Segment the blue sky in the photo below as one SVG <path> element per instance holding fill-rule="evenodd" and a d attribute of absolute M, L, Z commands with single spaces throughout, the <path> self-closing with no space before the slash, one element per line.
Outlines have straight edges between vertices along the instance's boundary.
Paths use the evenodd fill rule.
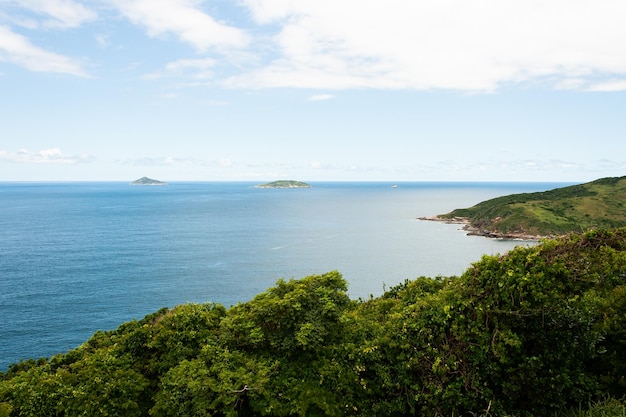
<path fill-rule="evenodd" d="M 296 179 L 306 181 L 550 181 L 585 182 L 601 177 L 626 175 L 626 2 L 617 0 L 214 0 L 0 0 L 0 181 L 133 180 L 144 175 L 167 181 L 187 181 Z"/>

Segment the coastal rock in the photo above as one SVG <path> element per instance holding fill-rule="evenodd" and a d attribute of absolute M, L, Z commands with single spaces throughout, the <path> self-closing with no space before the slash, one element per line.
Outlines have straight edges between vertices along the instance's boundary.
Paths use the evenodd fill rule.
<path fill-rule="evenodd" d="M 418 220 L 427 221 L 432 221 L 441 222 L 447 224 L 458 224 L 463 225 L 462 230 L 466 231 L 468 236 L 476 236 L 490 238 L 494 239 L 509 240 L 540 241 L 541 239 L 554 236 L 548 236 L 534 235 L 523 233 L 503 233 L 495 231 L 482 230 L 471 225 L 470 219 L 463 217 L 457 217 L 447 218 L 434 215 L 436 216 L 429 216 L 419 217 Z"/>

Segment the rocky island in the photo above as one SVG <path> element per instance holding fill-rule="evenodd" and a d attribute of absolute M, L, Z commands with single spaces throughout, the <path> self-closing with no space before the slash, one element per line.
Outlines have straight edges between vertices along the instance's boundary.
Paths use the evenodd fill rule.
<path fill-rule="evenodd" d="M 603 228 L 614 228 L 626 226 L 626 177 L 618 177 L 602 178 L 588 183 L 558 188 L 549 191 L 508 195 L 481 202 L 473 207 L 454 210 L 450 213 L 427 217 L 421 217 L 420 220 L 430 220 L 463 224 L 469 235 L 506 239 L 526 239 L 537 240 L 543 238 L 560 236 L 572 232 L 578 232 Z"/>
<path fill-rule="evenodd" d="M 258 185 L 254 186 L 257 188 L 311 188 L 311 185 L 303 182 L 291 180 L 280 180 L 272 182 Z"/>
<path fill-rule="evenodd" d="M 157 180 L 146 177 L 142 177 L 130 183 L 130 185 L 149 186 L 160 186 L 167 185 L 167 183 L 162 181 Z"/>

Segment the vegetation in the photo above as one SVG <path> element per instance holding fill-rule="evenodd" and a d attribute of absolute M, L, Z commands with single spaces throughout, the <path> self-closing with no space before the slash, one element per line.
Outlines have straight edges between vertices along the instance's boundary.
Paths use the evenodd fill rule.
<path fill-rule="evenodd" d="M 437 217 L 444 219 L 465 218 L 470 226 L 487 235 L 557 236 L 565 233 L 586 231 L 590 229 L 622 227 L 626 225 L 626 177 L 602 178 L 589 183 L 554 189 L 549 191 L 517 194 L 500 197 L 482 202 L 470 208 L 456 210 Z"/>
<path fill-rule="evenodd" d="M 157 180 L 146 177 L 143 177 L 131 182 L 131 185 L 166 185 L 166 183 L 162 181 Z"/>
<path fill-rule="evenodd" d="M 291 180 L 280 180 L 268 183 L 255 186 L 258 188 L 310 188 L 311 185 L 303 182 Z"/>
<path fill-rule="evenodd" d="M 77 416 L 81 415 L 140 416 L 486 416 L 623 416 L 625 412 L 626 372 L 626 228 L 566 235 L 531 247 L 519 247 L 503 255 L 482 257 L 460 276 L 410 279 L 374 299 L 350 300 L 345 281 L 338 272 L 279 282 L 250 301 L 227 309 L 217 304 L 186 304 L 156 312 L 139 321 L 126 322 L 114 331 L 98 332 L 75 350 L 48 359 L 32 360 L 13 365 L 0 378 L 0 416 Z"/>

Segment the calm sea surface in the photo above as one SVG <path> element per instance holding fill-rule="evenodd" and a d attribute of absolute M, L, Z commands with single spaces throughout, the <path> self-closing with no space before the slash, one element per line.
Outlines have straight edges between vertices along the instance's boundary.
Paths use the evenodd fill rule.
<path fill-rule="evenodd" d="M 375 296 L 406 279 L 420 276 L 459 275 L 483 254 L 503 253 L 520 243 L 465 236 L 458 226 L 417 220 L 417 217 L 444 213 L 501 195 L 548 190 L 566 185 L 562 183 L 400 183 L 396 189 L 389 183 L 312 183 L 312 189 L 259 189 L 248 183 L 174 183 L 161 187 L 131 186 L 125 183 L 0 183 L 0 371 L 23 358 L 49 356 L 78 346 L 97 330 L 109 330 L 128 320 L 138 319 L 162 307 L 188 302 L 216 302 L 228 306 L 245 301 L 273 285 L 278 278 L 297 278 L 338 269 L 348 282 L 351 298 Z"/>

